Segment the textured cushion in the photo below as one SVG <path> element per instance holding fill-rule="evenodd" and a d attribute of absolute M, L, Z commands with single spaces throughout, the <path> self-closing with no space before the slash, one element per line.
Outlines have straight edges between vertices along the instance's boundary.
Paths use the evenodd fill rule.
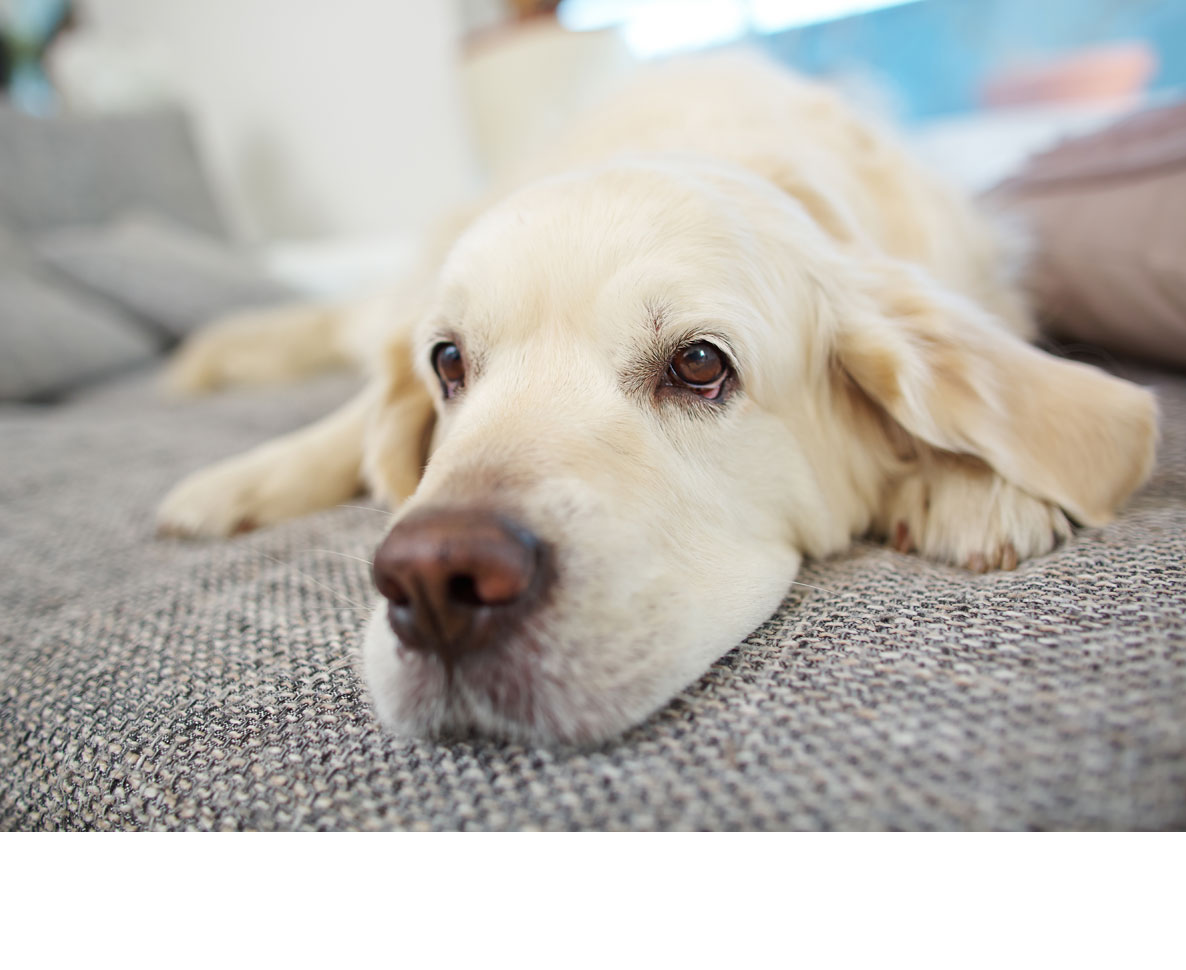
<path fill-rule="evenodd" d="M 1186 102 L 1133 115 L 1096 134 L 1071 139 L 1031 160 L 1021 171 L 989 194 L 995 202 L 1021 214 L 1034 238 L 1034 254 L 1028 282 L 1049 330 L 1063 340 L 1081 341 L 1165 364 L 1186 367 Z"/>
<path fill-rule="evenodd" d="M 0 231 L 0 400 L 44 399 L 60 394 L 86 381 L 118 371 L 155 355 L 159 344 L 119 311 L 40 272 L 31 258 L 15 241 Z"/>
<path fill-rule="evenodd" d="M 137 206 L 152 209 L 194 228 L 220 237 L 226 231 L 198 160 L 186 119 L 179 110 L 161 110 L 140 114 L 93 117 L 33 118 L 0 104 L 0 224 L 26 236 L 58 228 L 105 222 Z"/>
<path fill-rule="evenodd" d="M 667 707 L 621 739 L 591 750 L 537 748 L 483 741 L 393 740 L 376 725 L 358 670 L 370 556 L 386 521 L 380 513 L 343 507 L 226 542 L 189 543 L 152 538 L 152 506 L 179 475 L 317 415 L 350 394 L 351 385 L 334 381 L 160 407 L 143 387 L 122 381 L 49 413 L 0 410 L 0 439 L 18 459 L 0 467 L 0 826 L 10 829 L 771 829 L 1168 828 L 1186 824 L 1186 379 L 1156 375 L 1165 416 L 1163 453 L 1154 479 L 1112 526 L 1079 532 L 1066 546 L 1013 572 L 976 575 L 868 544 L 807 570 L 778 613 Z"/>
<path fill-rule="evenodd" d="M 79 283 L 115 301 L 173 337 L 180 337 L 223 314 L 253 306 L 265 306 L 296 300 L 295 292 L 257 269 L 245 255 L 220 242 L 153 215 L 132 214 L 100 227 L 68 229 L 45 235 L 37 243 L 37 252 L 47 263 Z"/>

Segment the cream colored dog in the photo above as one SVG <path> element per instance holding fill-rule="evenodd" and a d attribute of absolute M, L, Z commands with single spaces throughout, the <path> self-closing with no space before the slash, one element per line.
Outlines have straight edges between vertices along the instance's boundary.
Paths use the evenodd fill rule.
<path fill-rule="evenodd" d="M 544 164 L 462 226 L 401 292 L 350 311 L 288 310 L 215 326 L 187 344 L 172 369 L 174 384 L 194 391 L 225 382 L 288 378 L 348 357 L 375 365 L 367 390 L 327 419 L 190 477 L 166 497 L 159 514 L 163 530 L 193 536 L 224 536 L 346 501 L 364 485 L 397 511 L 374 562 L 380 597 L 365 637 L 366 674 L 380 718 L 398 733 L 485 732 L 532 742 L 600 740 L 646 718 L 768 617 L 786 594 L 804 555 L 827 557 L 869 532 L 933 558 L 974 569 L 1006 568 L 1048 551 L 1078 523 L 1101 525 L 1147 477 L 1154 457 L 1156 402 L 1145 389 L 1030 348 L 1031 321 L 989 225 L 824 90 L 763 63 L 715 58 L 654 71 L 581 124 Z"/>

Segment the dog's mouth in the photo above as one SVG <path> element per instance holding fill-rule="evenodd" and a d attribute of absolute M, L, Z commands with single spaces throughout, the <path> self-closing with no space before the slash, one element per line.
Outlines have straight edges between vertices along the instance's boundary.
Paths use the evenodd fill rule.
<path fill-rule="evenodd" d="M 434 733 L 465 732 L 481 727 L 481 722 L 495 721 L 501 725 L 514 724 L 531 733 L 540 718 L 536 682 L 538 676 L 531 663 L 523 661 L 523 646 L 503 643 L 484 651 L 481 655 L 453 659 L 411 650 L 402 645 L 396 648 L 397 656 L 409 675 L 409 703 L 416 709 L 436 708 L 443 704 L 447 716 L 434 726 Z"/>
<path fill-rule="evenodd" d="M 534 637 L 523 633 L 489 646 L 477 653 L 457 657 L 427 652 L 403 644 L 392 634 L 383 608 L 375 611 L 366 639 L 367 671 L 376 709 L 383 723 L 398 734 L 451 739 L 476 734 L 510 740 L 522 740 L 568 736 L 573 726 L 556 711 L 555 699 L 562 694 L 543 668 L 544 649 Z"/>
<path fill-rule="evenodd" d="M 476 654 L 453 660 L 402 645 L 387 624 L 384 607 L 374 611 L 365 638 L 366 677 L 376 712 L 384 726 L 398 736 L 448 740 L 477 737 L 529 744 L 589 744 L 604 740 L 638 720 L 637 697 L 630 689 L 602 691 L 586 690 L 585 678 L 565 660 L 565 652 L 547 644 L 541 631 L 525 630 Z"/>

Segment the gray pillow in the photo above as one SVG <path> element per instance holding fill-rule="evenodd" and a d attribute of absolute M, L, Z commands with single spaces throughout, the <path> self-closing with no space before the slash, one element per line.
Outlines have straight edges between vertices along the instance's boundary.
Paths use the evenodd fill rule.
<path fill-rule="evenodd" d="M 269 306 L 299 299 L 298 293 L 267 276 L 245 256 L 217 240 L 192 231 L 154 215 L 134 214 L 100 227 L 63 230 L 42 236 L 35 245 L 39 255 L 56 270 L 124 307 L 173 338 L 182 337 L 194 329 L 222 315 L 253 306 Z"/>
<path fill-rule="evenodd" d="M 0 400 L 28 400 L 54 397 L 83 383 L 146 360 L 158 353 L 158 342 L 117 311 L 39 272 L 18 244 L 0 230 Z"/>
<path fill-rule="evenodd" d="M 201 231 L 224 237 L 228 235 L 200 164 L 185 116 L 180 110 L 168 109 L 139 114 L 86 117 L 34 118 L 0 105 L 0 224 L 19 234 L 30 235 L 58 228 L 101 223 L 139 206 L 148 208 Z"/>

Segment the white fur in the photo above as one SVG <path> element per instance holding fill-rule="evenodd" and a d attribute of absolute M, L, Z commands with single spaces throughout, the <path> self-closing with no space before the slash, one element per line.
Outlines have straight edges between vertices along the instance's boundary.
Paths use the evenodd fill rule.
<path fill-rule="evenodd" d="M 301 370 L 319 340 L 328 361 L 346 346 L 360 347 L 378 374 L 365 394 L 326 422 L 183 482 L 161 507 L 162 527 L 195 535 L 222 535 L 341 500 L 362 482 L 405 514 L 429 506 L 481 506 L 519 519 L 554 549 L 559 577 L 545 603 L 511 641 L 446 675 L 436 660 L 401 649 L 378 609 L 365 634 L 368 679 L 379 715 L 394 731 L 413 733 L 474 729 L 530 741 L 587 741 L 611 735 L 649 715 L 771 614 L 792 582 L 803 555 L 827 556 L 869 530 L 937 558 L 978 569 L 1005 566 L 1047 551 L 1070 531 L 1063 509 L 1087 523 L 1101 523 L 1145 478 L 1152 462 L 1156 411 L 1149 393 L 1096 371 L 1037 353 L 1020 340 L 1033 331 L 1022 300 L 1005 275 L 1003 250 L 986 222 L 826 91 L 757 61 L 708 59 L 654 72 L 586 121 L 544 161 L 458 223 L 398 297 L 340 316 L 336 335 L 308 322 Z M 737 371 L 738 388 L 722 405 L 656 392 L 669 353 L 702 338 L 726 351 Z M 201 354 L 200 374 L 251 371 L 210 361 L 259 355 L 259 326 L 238 345 L 231 327 L 183 352 L 173 372 L 186 384 L 187 353 Z M 440 340 L 457 340 L 469 361 L 464 392 L 443 402 L 429 355 Z M 352 470 L 319 482 L 317 466 Z"/>

